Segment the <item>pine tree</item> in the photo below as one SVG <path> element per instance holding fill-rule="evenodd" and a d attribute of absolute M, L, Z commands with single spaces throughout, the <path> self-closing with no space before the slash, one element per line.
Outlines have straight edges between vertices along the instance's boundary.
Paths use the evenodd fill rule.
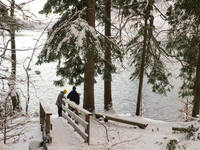
<path fill-rule="evenodd" d="M 105 25 L 105 37 L 106 35 L 105 41 L 106 45 L 105 46 L 105 50 L 104 55 L 105 59 L 104 72 L 104 78 L 103 76 L 104 82 L 104 108 L 105 110 L 109 110 L 112 105 L 112 94 L 111 85 L 112 77 L 111 72 L 112 74 L 112 68 L 111 63 L 112 65 L 111 58 L 111 44 L 109 40 L 110 38 L 111 40 L 111 0 L 105 0 L 103 1 L 104 5 L 104 13 L 105 15 L 103 21 L 104 19 Z"/>
<path fill-rule="evenodd" d="M 55 85 L 63 86 L 66 80 L 68 80 L 68 83 L 72 85 L 79 85 L 84 82 L 84 98 L 83 107 L 89 110 L 94 111 L 94 75 L 99 71 L 95 69 L 101 64 L 93 63 L 99 61 L 101 55 L 99 50 L 100 46 L 96 35 L 95 26 L 95 1 L 86 1 L 78 3 L 78 1 L 69 1 L 65 4 L 58 1 L 54 3 L 56 1 L 48 1 L 45 5 L 44 9 L 40 13 L 48 13 L 48 10 L 55 9 L 54 13 L 60 13 L 63 5 L 65 6 L 65 12 L 62 16 L 52 28 L 52 31 L 49 32 L 48 39 L 42 52 L 39 57 L 38 64 L 46 62 L 58 61 L 57 70 L 57 75 L 63 77 L 59 80 L 54 82 Z M 72 10 L 72 15 L 69 8 L 74 5 L 77 11 Z M 87 8 L 85 13 L 84 7 L 88 7 Z"/>
<path fill-rule="evenodd" d="M 115 16 L 115 12 L 111 15 L 111 11 L 113 9 L 117 10 L 113 7 L 113 1 L 109 0 L 99 0 L 97 1 L 96 10 L 96 17 L 98 24 L 97 28 L 99 26 L 101 27 L 99 28 L 104 28 L 104 36 L 103 33 L 99 33 L 102 35 L 99 37 L 104 54 L 104 69 L 102 70 L 104 83 L 104 108 L 105 110 L 109 110 L 112 105 L 112 91 L 111 86 L 112 78 L 112 74 L 115 73 L 117 68 L 113 62 L 116 60 L 120 63 L 122 63 L 123 54 L 122 49 L 122 47 L 117 45 L 120 45 L 118 41 L 120 41 L 117 35 L 115 35 L 114 30 L 112 32 L 112 28 L 115 28 L 112 24 L 111 16 Z M 117 23 L 116 19 L 115 21 L 112 21 Z"/>
<path fill-rule="evenodd" d="M 173 87 L 169 82 L 168 78 L 171 76 L 171 73 L 167 71 L 166 67 L 161 57 L 167 57 L 166 52 L 162 45 L 162 42 L 156 39 L 156 34 L 155 29 L 156 31 L 154 20 L 153 12 L 158 9 L 155 5 L 155 0 L 143 1 L 139 1 L 135 0 L 132 4 L 126 5 L 127 10 L 123 13 L 133 20 L 135 18 L 134 24 L 131 26 L 137 30 L 135 37 L 130 40 L 127 45 L 127 52 L 130 53 L 131 61 L 132 59 L 130 66 L 134 65 L 135 69 L 131 75 L 130 79 L 132 80 L 139 79 L 139 83 L 138 94 L 137 100 L 136 115 L 140 115 L 140 109 L 142 102 L 142 96 L 143 78 L 146 74 L 148 84 L 152 84 L 152 91 L 158 94 L 166 95 L 167 91 L 170 91 Z M 165 16 L 162 13 L 161 16 Z M 133 6 L 132 8 L 129 6 Z"/>
<path fill-rule="evenodd" d="M 91 3 L 87 1 L 79 1 L 81 2 L 73 1 L 69 1 L 64 4 L 58 1 L 57 2 L 49 0 L 45 5 L 41 13 L 47 14 L 52 11 L 55 13 L 61 13 L 62 15 L 52 28 L 52 29 L 48 34 L 48 39 L 43 50 L 40 55 L 37 64 L 40 64 L 44 62 L 49 62 L 58 61 L 57 70 L 57 75 L 61 76 L 61 79 L 57 81 L 54 81 L 54 85 L 59 86 L 63 86 L 66 81 L 68 81 L 68 84 L 75 85 L 79 85 L 84 82 L 84 102 L 85 102 L 83 107 L 89 109 L 94 110 L 94 93 L 93 85 L 95 81 L 94 76 L 101 74 L 106 71 L 104 71 L 104 62 L 108 62 L 102 57 L 105 53 L 104 51 L 105 47 L 105 39 L 109 42 L 111 46 L 110 51 L 113 50 L 113 54 L 121 55 L 118 46 L 112 41 L 114 40 L 105 36 L 99 32 L 95 30 L 94 22 L 92 23 L 91 19 L 92 12 L 88 11 L 85 7 L 89 7 Z M 110 72 L 114 72 L 115 66 L 110 62 L 109 64 L 110 68 Z M 59 7 L 65 7 L 65 10 Z M 71 10 L 71 6 L 76 6 L 74 7 Z M 99 1 L 99 6 L 101 6 Z M 91 102 L 88 101 L 91 100 Z"/>
<path fill-rule="evenodd" d="M 168 19 L 167 17 L 168 22 L 171 26 L 171 28 L 168 35 L 168 42 L 167 47 L 170 53 L 176 56 L 179 61 L 180 61 L 182 65 L 181 72 L 179 76 L 183 80 L 183 84 L 182 84 L 180 93 L 179 93 L 181 97 L 194 97 L 193 109 L 192 116 L 195 117 L 198 113 L 199 115 L 200 103 L 200 91 L 199 93 L 200 87 L 200 34 L 199 36 L 200 30 L 199 31 L 200 21 L 200 4 L 198 0 L 178 0 L 173 4 L 175 5 L 170 6 L 167 13 Z"/>

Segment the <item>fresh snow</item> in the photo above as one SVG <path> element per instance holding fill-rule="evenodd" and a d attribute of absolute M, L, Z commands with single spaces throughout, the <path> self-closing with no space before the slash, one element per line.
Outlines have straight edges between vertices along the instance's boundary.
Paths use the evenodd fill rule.
<path fill-rule="evenodd" d="M 90 122 L 91 123 L 90 130 L 90 145 L 84 142 L 84 140 L 64 118 L 56 116 L 58 115 L 54 113 L 51 117 L 52 128 L 51 133 L 52 139 L 52 143 L 47 145 L 49 150 L 113 150 L 133 150 L 162 150 L 166 149 L 168 142 L 173 139 L 178 141 L 176 150 L 186 148 L 186 150 L 199 150 L 200 144 L 199 140 L 190 140 L 186 139 L 184 134 L 179 132 L 174 132 L 171 127 L 186 127 L 192 124 L 192 122 L 170 122 L 158 121 L 146 118 L 116 114 L 116 116 L 122 117 L 125 119 L 132 120 L 144 123 L 149 125 L 144 129 L 140 129 L 139 127 L 109 120 L 108 122 L 104 122 L 103 118 L 96 119 L 94 116 L 91 117 Z M 39 117 L 32 117 L 30 122 L 26 124 L 26 129 L 23 135 L 21 135 L 19 140 L 14 142 L 12 145 L 8 144 L 11 150 L 28 150 L 29 145 L 33 147 L 38 144 L 42 137 L 41 131 L 40 130 Z M 8 150 L 1 140 L 0 146 L 0 150 Z M 108 112 L 108 114 L 113 114 L 113 112 L 111 113 Z M 11 142 L 11 140 L 8 141 Z M 42 148 L 39 149 L 42 150 Z"/>
<path fill-rule="evenodd" d="M 169 140 L 174 139 L 178 141 L 178 146 L 176 150 L 182 149 L 191 150 L 200 150 L 200 141 L 198 140 L 186 139 L 184 133 L 176 132 L 172 131 L 172 127 L 186 127 L 192 124 L 191 122 L 168 122 L 153 120 L 151 119 L 133 116 L 129 116 L 118 114 L 117 115 L 121 117 L 127 118 L 130 120 L 132 119 L 147 123 L 149 124 L 145 129 L 141 129 L 137 126 L 129 125 L 113 121 L 104 122 L 102 118 L 96 120 L 94 116 L 92 116 L 90 121 L 91 125 L 90 145 L 89 146 L 81 137 L 65 119 L 56 115 L 58 114 L 53 114 L 51 117 L 51 122 L 53 125 L 53 129 L 51 133 L 53 143 L 48 144 L 48 150 L 109 150 L 107 149 L 116 150 L 162 150 L 166 149 L 167 144 Z M 4 145 L 2 140 L 0 141 L 0 150 L 28 150 L 30 146 L 35 147 L 42 138 L 42 134 L 40 128 L 39 119 L 38 115 L 37 117 L 31 116 L 31 118 L 27 118 L 31 121 L 24 125 L 25 128 L 24 133 L 17 138 L 7 141 L 8 145 Z M 41 2 L 44 0 L 39 1 L 35 1 L 37 10 L 38 13 L 38 6 L 41 11 L 43 5 Z M 84 30 L 79 33 L 79 43 L 84 38 L 83 34 Z M 52 112 L 58 111 L 56 105 Z M 1 139 L 3 138 L 3 134 L 1 132 L 0 137 Z M 164 25 L 158 20 L 158 24 Z M 25 119 L 22 117 L 18 119 Z M 13 133 L 17 132 L 16 129 Z M 196 134 L 200 134 L 197 131 Z"/>

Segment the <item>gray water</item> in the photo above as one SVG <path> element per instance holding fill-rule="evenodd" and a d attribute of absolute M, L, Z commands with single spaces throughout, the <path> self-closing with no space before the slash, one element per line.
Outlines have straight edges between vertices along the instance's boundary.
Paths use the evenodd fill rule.
<path fill-rule="evenodd" d="M 41 48 L 36 50 L 36 52 L 33 60 L 31 64 L 31 69 L 29 72 L 31 79 L 30 91 L 30 95 L 29 112 L 37 112 L 39 108 L 39 100 L 42 99 L 46 101 L 53 113 L 53 114 L 57 114 L 57 108 L 55 102 L 60 91 L 67 88 L 68 94 L 71 90 L 72 86 L 67 84 L 63 87 L 55 87 L 52 81 L 60 78 L 56 76 L 56 63 L 43 64 L 40 66 L 36 66 L 35 64 L 37 57 L 41 50 Z M 143 100 L 144 106 L 142 108 L 146 110 L 143 115 L 145 117 L 158 120 L 169 121 L 177 121 L 179 120 L 178 116 L 180 115 L 179 108 L 183 107 L 183 104 L 179 101 L 178 96 L 178 87 L 181 85 L 180 80 L 175 79 L 178 74 L 179 64 L 169 64 L 169 68 L 171 69 L 173 74 L 172 83 L 175 87 L 170 94 L 169 92 L 167 96 L 168 97 L 155 94 L 151 90 L 151 85 L 148 85 L 144 79 L 143 90 Z M 137 101 L 138 81 L 130 81 L 129 78 L 131 74 L 131 69 L 129 70 L 124 70 L 113 75 L 112 88 L 112 92 L 113 106 L 116 111 L 121 114 L 127 114 L 134 115 L 136 110 L 135 105 Z M 20 33 L 21 35 L 16 37 L 16 43 L 17 49 L 25 49 L 30 48 L 30 51 L 17 51 L 17 68 L 18 86 L 23 92 L 20 96 L 22 100 L 22 106 L 25 111 L 25 104 L 26 100 L 23 95 L 27 96 L 26 89 L 26 77 L 25 72 L 23 68 L 23 64 L 27 64 L 28 60 L 24 62 L 25 58 L 30 57 L 32 53 L 32 49 L 40 35 L 41 31 L 35 32 L 25 31 Z M 103 112 L 104 97 L 103 93 L 104 83 L 101 76 L 96 77 L 97 82 L 94 87 L 95 101 L 95 112 Z M 81 107 L 83 100 L 83 85 L 77 86 L 77 91 L 81 93 Z M 43 35 L 38 44 L 39 45 L 45 44 L 44 43 L 47 35 Z M 35 71 L 39 71 L 42 73 L 40 75 L 36 75 Z"/>

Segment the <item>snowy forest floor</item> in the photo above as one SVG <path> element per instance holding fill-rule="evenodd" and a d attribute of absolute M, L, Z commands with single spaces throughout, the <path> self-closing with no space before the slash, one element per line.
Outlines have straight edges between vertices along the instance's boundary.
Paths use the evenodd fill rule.
<path fill-rule="evenodd" d="M 190 122 L 167 122 L 159 121 L 133 116 L 129 116 L 128 118 L 138 119 L 143 122 L 148 123 L 148 126 L 144 129 L 140 129 L 139 127 L 113 121 L 104 122 L 103 119 L 96 119 L 93 115 L 90 120 L 91 124 L 90 130 L 91 132 L 90 141 L 90 145 L 84 142 L 82 138 L 67 121 L 67 120 L 63 118 L 56 115 L 51 115 L 51 121 L 53 125 L 53 130 L 51 131 L 52 139 L 52 143 L 48 145 L 48 150 L 110 150 L 149 150 L 163 150 L 167 148 L 167 144 L 171 140 L 177 140 L 178 142 L 176 145 L 176 150 L 180 149 L 193 150 L 199 150 L 200 144 L 199 140 L 186 139 L 185 134 L 178 132 L 174 132 L 171 127 L 186 127 L 192 124 Z M 8 143 L 9 143 L 7 148 L 4 146 L 1 140 L 0 146 L 0 150 L 8 150 L 8 146 L 12 150 L 28 150 L 30 140 L 31 141 L 41 139 L 42 135 L 40 130 L 39 117 L 29 117 L 30 121 L 23 126 L 24 130 L 24 134 L 23 134 L 17 138 L 9 140 Z M 28 117 L 21 117 L 22 121 Z M 128 116 L 124 116 L 125 118 Z M 2 137 L 2 133 L 0 136 Z"/>

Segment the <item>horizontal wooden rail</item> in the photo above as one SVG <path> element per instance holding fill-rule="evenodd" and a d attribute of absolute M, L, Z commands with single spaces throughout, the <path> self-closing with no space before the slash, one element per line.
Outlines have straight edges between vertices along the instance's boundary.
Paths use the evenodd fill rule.
<path fill-rule="evenodd" d="M 68 107 L 64 105 L 62 105 L 62 107 L 64 111 L 62 113 L 63 117 L 68 120 L 68 123 L 72 125 L 74 128 L 80 135 L 85 141 L 86 143 L 90 144 L 90 117 L 92 114 L 92 113 L 84 109 L 78 105 L 77 105 L 73 102 L 66 99 L 64 99 L 62 100 L 66 103 L 64 104 L 68 104 Z M 81 118 L 79 115 L 81 114 L 86 117 L 85 118 Z M 71 110 L 71 108 L 74 108 L 74 111 Z M 67 115 L 66 113 L 67 111 Z"/>
<path fill-rule="evenodd" d="M 50 120 L 50 115 L 52 115 L 48 106 L 45 102 L 46 101 L 40 100 L 40 120 L 42 135 L 43 140 L 47 143 L 52 143 L 52 138 L 50 134 L 50 129 L 51 131 L 52 127 Z"/>

